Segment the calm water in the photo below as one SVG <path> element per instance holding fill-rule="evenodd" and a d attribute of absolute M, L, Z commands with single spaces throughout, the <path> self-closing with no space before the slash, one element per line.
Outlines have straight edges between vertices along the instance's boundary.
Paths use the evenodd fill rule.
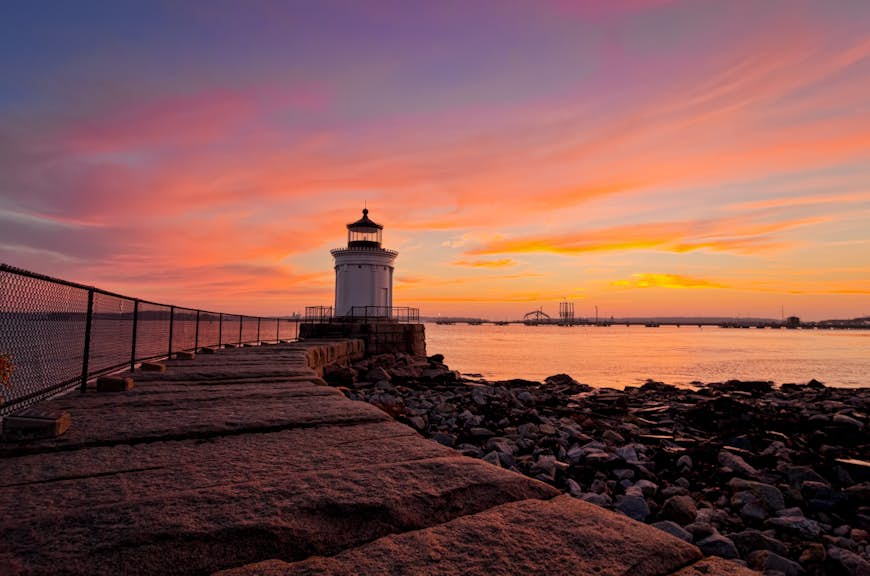
<path fill-rule="evenodd" d="M 464 373 L 477 373 L 488 379 L 524 378 L 538 380 L 560 372 L 568 373 L 579 381 L 595 386 L 623 387 L 643 383 L 648 377 L 681 386 L 694 381 L 710 382 L 731 379 L 753 379 L 772 380 L 778 383 L 803 382 L 815 378 L 831 386 L 848 387 L 870 386 L 870 331 L 838 331 L 700 328 L 696 327 L 590 327 L 462 325 L 426 324 L 428 354 L 442 353 L 449 367 Z"/>

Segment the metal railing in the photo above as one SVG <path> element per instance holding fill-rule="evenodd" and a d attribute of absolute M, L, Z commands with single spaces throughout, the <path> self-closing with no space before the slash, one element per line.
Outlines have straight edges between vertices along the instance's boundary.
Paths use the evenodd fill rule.
<path fill-rule="evenodd" d="M 308 323 L 323 324 L 332 322 L 334 317 L 333 311 L 333 307 L 329 306 L 305 306 L 305 314 L 303 318 L 303 323 Z"/>
<path fill-rule="evenodd" d="M 128 367 L 133 370 L 137 363 L 171 356 L 178 352 L 230 344 L 239 345 L 297 339 L 299 318 L 241 316 L 163 304 L 126 296 L 0 264 L 0 368 L 0 417 L 63 391 L 78 387 L 84 391 L 92 378 Z"/>
<path fill-rule="evenodd" d="M 304 323 L 322 324 L 336 322 L 362 321 L 364 323 L 386 321 L 404 323 L 418 323 L 420 318 L 419 308 L 387 306 L 352 306 L 348 314 L 340 316 L 335 316 L 333 307 L 321 306 L 308 306 L 305 310 Z"/>
<path fill-rule="evenodd" d="M 347 316 L 352 320 L 375 321 L 386 320 L 403 323 L 415 323 L 419 322 L 419 308 L 386 306 L 353 306 Z"/>

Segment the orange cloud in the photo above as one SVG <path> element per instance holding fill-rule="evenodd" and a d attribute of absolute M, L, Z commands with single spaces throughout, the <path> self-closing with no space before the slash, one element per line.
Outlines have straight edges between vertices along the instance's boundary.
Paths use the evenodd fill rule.
<path fill-rule="evenodd" d="M 642 288 L 729 288 L 724 284 L 701 278 L 682 275 L 672 274 L 640 273 L 632 275 L 632 279 L 615 281 L 610 284 L 615 287 Z"/>
<path fill-rule="evenodd" d="M 546 236 L 534 236 L 494 241 L 466 252 L 471 255 L 543 252 L 562 254 L 578 254 L 601 251 L 658 250 L 679 253 L 700 250 L 709 250 L 742 254 L 750 254 L 769 249 L 786 247 L 789 243 L 776 241 L 769 235 L 789 229 L 824 222 L 826 218 L 809 218 L 769 223 L 751 223 L 740 217 L 720 220 L 669 222 L 621 226 L 578 233 Z"/>
<path fill-rule="evenodd" d="M 786 197 L 774 198 L 750 202 L 737 203 L 726 207 L 735 210 L 742 210 L 747 211 L 756 210 L 825 204 L 845 204 L 858 203 L 870 201 L 870 192 L 864 192 L 860 193 L 853 193 Z"/>
<path fill-rule="evenodd" d="M 510 258 L 491 260 L 457 260 L 450 263 L 455 266 L 478 268 L 499 268 L 512 267 L 517 265 L 516 261 Z"/>

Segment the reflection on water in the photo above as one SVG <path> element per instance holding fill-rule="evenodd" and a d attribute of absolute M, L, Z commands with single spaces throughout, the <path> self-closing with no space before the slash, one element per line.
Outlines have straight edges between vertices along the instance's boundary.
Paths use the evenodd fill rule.
<path fill-rule="evenodd" d="M 850 387 L 870 386 L 870 331 L 839 331 L 699 328 L 695 327 L 572 327 L 508 325 L 446 325 L 426 324 L 427 350 L 429 354 L 441 353 L 450 367 L 466 373 L 478 373 L 488 379 L 525 378 L 539 380 L 556 373 L 565 372 L 582 382 L 596 386 L 622 387 L 641 383 L 649 378 L 683 386 L 694 381 L 710 382 L 731 379 L 753 379 L 772 380 L 778 383 L 806 381 L 815 378 L 831 386 Z"/>

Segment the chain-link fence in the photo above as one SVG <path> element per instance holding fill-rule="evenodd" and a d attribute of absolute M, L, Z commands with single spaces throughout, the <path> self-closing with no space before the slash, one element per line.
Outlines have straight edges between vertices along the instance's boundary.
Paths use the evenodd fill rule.
<path fill-rule="evenodd" d="M 225 314 L 155 303 L 61 280 L 0 264 L 0 417 L 62 391 L 77 387 L 84 390 L 89 379 L 148 360 L 167 357 L 175 353 L 231 344 L 236 345 L 295 340 L 298 335 L 298 318 L 266 318 Z"/>

